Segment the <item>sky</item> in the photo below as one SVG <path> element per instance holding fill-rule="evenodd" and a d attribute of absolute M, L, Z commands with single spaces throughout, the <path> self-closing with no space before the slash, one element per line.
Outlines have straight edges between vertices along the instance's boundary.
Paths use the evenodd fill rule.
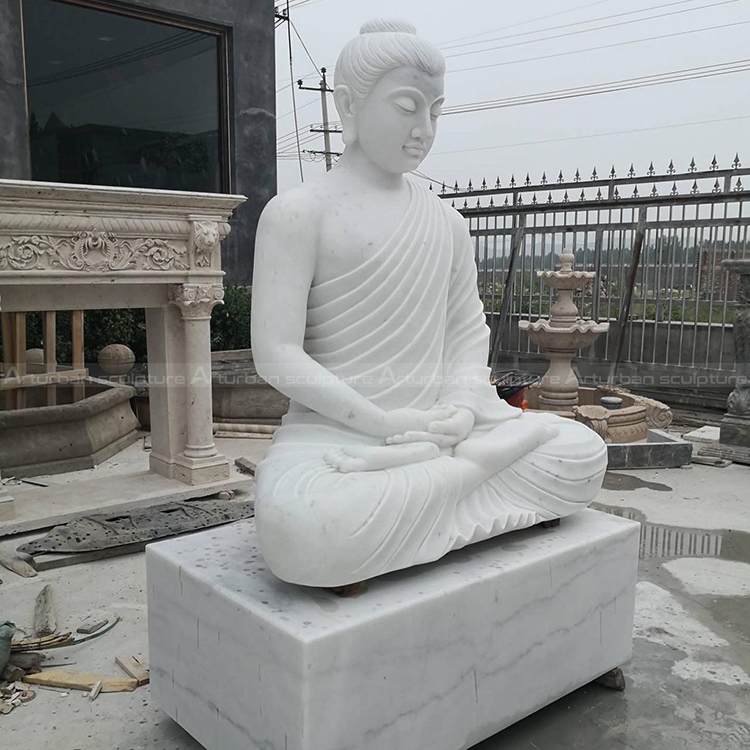
<path fill-rule="evenodd" d="M 446 107 L 524 96 L 745 60 L 748 70 L 670 84 L 440 117 L 435 145 L 419 171 L 439 182 L 480 185 L 482 179 L 507 185 L 512 175 L 538 183 L 544 171 L 551 180 L 561 171 L 570 179 L 578 168 L 585 179 L 595 166 L 600 176 L 614 168 L 623 177 L 633 163 L 637 174 L 644 174 L 652 161 L 658 173 L 664 173 L 671 159 L 678 171 L 685 171 L 693 157 L 699 169 L 708 169 L 715 154 L 720 167 L 730 167 L 736 152 L 750 166 L 750 0 L 525 0 L 379 0 L 377 4 L 344 0 L 291 0 L 290 15 L 306 48 L 292 32 L 294 78 L 305 78 L 305 85 L 317 86 L 316 66 L 328 67 L 330 83 L 339 50 L 372 15 L 405 19 L 416 25 L 419 34 L 437 44 L 446 56 Z M 301 182 L 293 137 L 295 130 L 290 82 L 287 24 L 277 28 L 277 132 L 280 139 L 279 192 Z M 319 93 L 296 91 L 300 135 L 322 122 Z M 304 181 L 319 179 L 325 172 L 324 163 L 303 161 Z M 323 150 L 321 136 L 302 148 Z M 342 150 L 340 136 L 332 135 L 332 150 Z M 330 118 L 336 120 L 333 98 L 329 96 Z"/>

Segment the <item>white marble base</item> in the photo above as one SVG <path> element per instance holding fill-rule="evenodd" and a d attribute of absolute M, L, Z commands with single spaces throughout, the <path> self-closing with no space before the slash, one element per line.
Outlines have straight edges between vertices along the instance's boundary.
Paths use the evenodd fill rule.
<path fill-rule="evenodd" d="M 631 653 L 639 530 L 637 523 L 588 509 L 566 519 L 555 529 L 534 528 L 498 537 L 453 553 L 438 562 L 377 578 L 361 596 L 343 600 L 328 591 L 286 584 L 269 574 L 257 549 L 253 522 L 244 522 L 148 546 L 147 551 L 151 694 L 158 704 L 209 750 L 464 750 L 627 661 Z"/>

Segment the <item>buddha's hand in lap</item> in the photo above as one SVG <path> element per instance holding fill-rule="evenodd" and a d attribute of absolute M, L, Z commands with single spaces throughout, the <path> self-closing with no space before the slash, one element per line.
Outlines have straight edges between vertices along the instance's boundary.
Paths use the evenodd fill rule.
<path fill-rule="evenodd" d="M 446 409 L 443 414 L 428 423 L 426 429 L 408 430 L 402 433 L 396 434 L 386 439 L 386 443 L 390 445 L 398 444 L 430 442 L 435 444 L 441 449 L 451 448 L 464 441 L 470 433 L 474 425 L 474 414 L 466 408 L 449 405 L 436 407 L 425 414 L 429 414 L 438 409 Z"/>

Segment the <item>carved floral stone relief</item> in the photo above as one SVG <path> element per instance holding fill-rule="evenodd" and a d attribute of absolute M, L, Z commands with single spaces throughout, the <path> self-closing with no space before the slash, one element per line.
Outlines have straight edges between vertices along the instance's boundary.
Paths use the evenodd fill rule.
<path fill-rule="evenodd" d="M 55 237 L 47 235 L 12 236 L 9 243 L 0 245 L 0 270 L 26 271 L 59 269 L 88 273 L 103 273 L 127 270 L 156 271 L 187 270 L 186 249 L 176 246 L 164 239 L 152 238 L 129 240 L 118 238 L 114 233 L 101 230 L 78 231 L 70 237 Z"/>

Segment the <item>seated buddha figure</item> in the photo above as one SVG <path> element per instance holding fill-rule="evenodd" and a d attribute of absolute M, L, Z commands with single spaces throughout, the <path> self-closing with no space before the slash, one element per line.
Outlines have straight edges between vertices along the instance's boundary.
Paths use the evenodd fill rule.
<path fill-rule="evenodd" d="M 488 363 L 489 333 L 477 287 L 477 273 L 467 224 L 458 212 L 406 176 L 418 167 L 432 147 L 444 99 L 444 61 L 439 51 L 402 21 L 372 21 L 344 48 L 336 64 L 334 98 L 342 124 L 345 150 L 337 165 L 319 182 L 304 184 L 274 198 L 263 211 L 257 235 L 252 304 L 252 347 L 258 374 L 291 399 L 291 406 L 256 474 L 256 527 L 261 551 L 271 572 L 285 581 L 311 586 L 338 587 L 441 558 L 449 552 L 504 533 L 563 517 L 587 506 L 600 489 L 607 462 L 606 446 L 597 434 L 580 423 L 551 414 L 523 412 L 501 400 L 490 383 Z"/>

